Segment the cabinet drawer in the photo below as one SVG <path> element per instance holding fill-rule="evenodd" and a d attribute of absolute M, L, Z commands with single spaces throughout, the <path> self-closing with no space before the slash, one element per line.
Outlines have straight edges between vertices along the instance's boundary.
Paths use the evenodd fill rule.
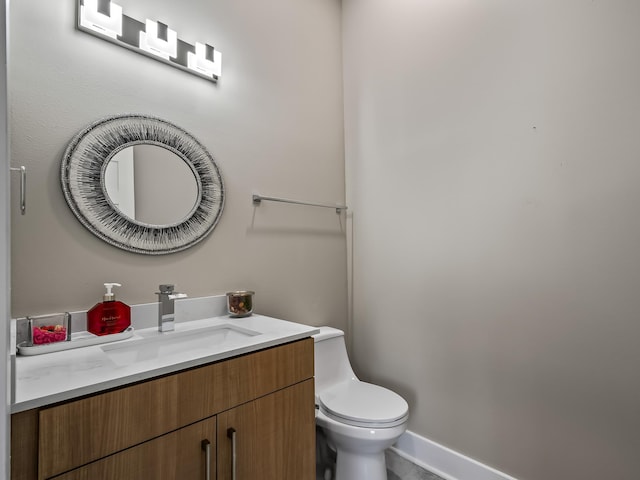
<path fill-rule="evenodd" d="M 183 372 L 176 376 L 178 381 L 179 423 L 185 425 L 236 406 L 313 377 L 314 373 L 314 343 L 312 337 L 299 341 L 203 367 Z"/>
<path fill-rule="evenodd" d="M 306 339 L 226 360 L 75 401 L 40 410 L 38 451 L 39 463 L 38 479 L 44 479 L 59 474 L 159 436 L 272 392 L 313 377 L 313 339 Z"/>
<path fill-rule="evenodd" d="M 39 412 L 39 478 L 44 479 L 82 465 L 107 455 L 177 429 L 177 383 L 175 375 L 139 384 L 54 407 L 44 409 Z"/>
<path fill-rule="evenodd" d="M 216 464 L 215 460 L 216 446 L 216 418 L 214 417 L 181 429 L 79 468 L 55 478 L 58 480 L 131 480 L 149 479 L 160 480 L 202 480 L 206 478 L 205 473 L 207 467 L 211 473 L 210 478 L 215 478 Z M 208 457 L 202 445 L 202 441 L 209 442 L 209 453 Z"/>

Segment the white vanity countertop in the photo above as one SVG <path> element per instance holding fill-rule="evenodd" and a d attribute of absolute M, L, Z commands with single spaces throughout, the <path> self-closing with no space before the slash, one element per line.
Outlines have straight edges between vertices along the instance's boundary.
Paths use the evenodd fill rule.
<path fill-rule="evenodd" d="M 159 333 L 156 327 L 135 331 L 133 337 L 117 342 L 31 356 L 16 356 L 14 366 L 14 397 L 11 407 L 12 413 L 71 399 L 166 374 L 305 338 L 320 332 L 318 328 L 256 314 L 243 318 L 218 317 L 175 324 L 175 333 Z M 133 362 L 119 361 L 107 353 L 118 350 L 117 346 L 126 346 L 127 342 L 134 342 L 142 340 L 164 340 L 163 336 L 186 333 L 192 330 L 221 328 L 229 325 L 239 329 L 252 330 L 260 334 L 252 336 L 240 335 L 236 338 L 204 346 L 201 340 L 198 347 L 176 351 L 164 356 L 150 355 L 148 359 L 137 359 Z M 190 337 L 197 337 L 195 331 Z"/>

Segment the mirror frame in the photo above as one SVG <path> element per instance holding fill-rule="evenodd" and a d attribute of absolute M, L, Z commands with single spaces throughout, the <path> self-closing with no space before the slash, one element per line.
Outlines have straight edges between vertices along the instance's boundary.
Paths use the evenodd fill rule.
<path fill-rule="evenodd" d="M 66 148 L 61 165 L 61 181 L 65 199 L 78 220 L 92 233 L 106 242 L 121 249 L 142 254 L 157 255 L 173 253 L 186 249 L 203 240 L 216 226 L 222 213 L 225 196 L 223 180 L 218 167 L 210 153 L 197 139 L 181 128 L 162 119 L 140 114 L 128 114 L 108 117 L 95 122 L 76 134 Z M 111 158 L 122 149 L 139 144 L 149 144 L 168 149 L 182 159 L 193 172 L 198 186 L 198 201 L 189 215 L 178 223 L 167 225 L 155 225 L 139 222 L 125 215 L 114 206 L 106 191 L 104 173 Z"/>

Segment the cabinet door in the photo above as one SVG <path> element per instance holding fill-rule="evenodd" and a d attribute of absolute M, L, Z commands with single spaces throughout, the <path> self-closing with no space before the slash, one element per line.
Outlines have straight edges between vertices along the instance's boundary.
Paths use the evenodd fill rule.
<path fill-rule="evenodd" d="M 315 433 L 314 380 L 310 379 L 232 409 L 218 415 L 218 480 L 315 480 Z M 235 477 L 233 477 L 234 456 L 235 458 Z M 232 438 L 231 432 L 235 432 L 235 441 Z M 232 450 L 235 442 L 235 454 Z"/>
<path fill-rule="evenodd" d="M 57 477 L 56 480 L 138 480 L 142 479 L 165 480 L 200 480 L 215 479 L 216 464 L 216 417 L 202 421 L 94 462 Z"/>

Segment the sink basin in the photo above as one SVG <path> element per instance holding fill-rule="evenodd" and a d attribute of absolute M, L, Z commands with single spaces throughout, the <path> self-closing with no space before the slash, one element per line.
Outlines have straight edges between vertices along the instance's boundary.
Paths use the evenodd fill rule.
<path fill-rule="evenodd" d="M 123 366 L 131 365 L 133 363 L 148 361 L 173 355 L 200 349 L 210 349 L 215 346 L 227 345 L 236 345 L 239 341 L 261 334 L 259 332 L 228 324 L 223 324 L 215 326 L 181 332 L 170 332 L 161 334 L 148 338 L 117 344 L 104 345 L 101 348 L 116 365 Z"/>

